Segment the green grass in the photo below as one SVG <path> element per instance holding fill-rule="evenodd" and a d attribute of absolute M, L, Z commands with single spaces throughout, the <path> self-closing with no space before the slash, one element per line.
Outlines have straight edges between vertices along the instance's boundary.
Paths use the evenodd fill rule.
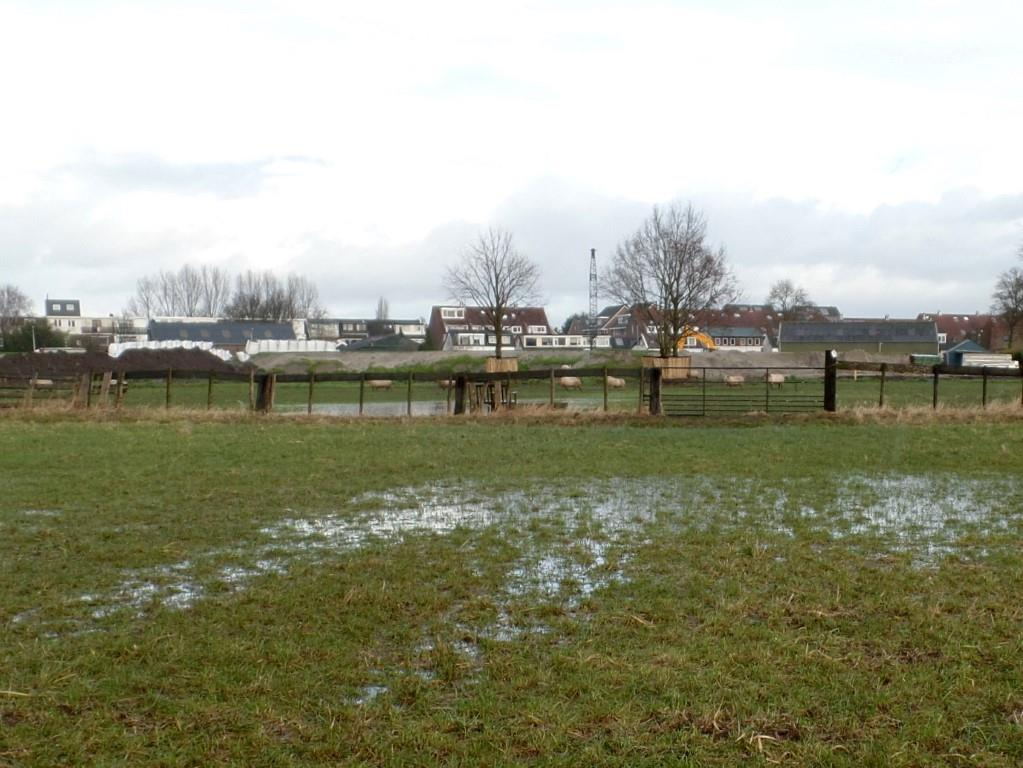
<path fill-rule="evenodd" d="M 0 559 L 0 765 L 198 765 L 447 764 L 766 765 L 772 762 L 828 765 L 1020 764 L 1023 759 L 1023 623 L 1017 594 L 1023 573 L 1019 492 L 1023 445 L 1019 424 L 844 424 L 826 421 L 756 427 L 624 425 L 549 426 L 538 422 L 340 422 L 253 418 L 213 423 L 186 416 L 141 420 L 126 412 L 124 420 L 92 421 L 5 416 L 0 422 Z M 406 510 L 404 534 L 393 536 L 381 525 Z M 202 594 L 185 608 L 176 603 L 185 587 Z"/>

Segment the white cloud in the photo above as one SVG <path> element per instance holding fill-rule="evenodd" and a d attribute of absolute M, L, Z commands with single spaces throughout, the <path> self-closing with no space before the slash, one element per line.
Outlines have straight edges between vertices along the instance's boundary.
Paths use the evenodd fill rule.
<path fill-rule="evenodd" d="M 117 311 L 138 275 L 183 261 L 302 270 L 330 282 L 321 289 L 337 312 L 371 311 L 377 295 L 390 293 L 392 306 L 418 316 L 439 298 L 438 266 L 472 231 L 493 221 L 513 228 L 523 248 L 541 260 L 553 315 L 585 307 L 588 249 L 605 257 L 655 202 L 691 197 L 708 210 L 713 235 L 726 243 L 752 300 L 772 278 L 800 271 L 815 295 L 857 313 L 904 313 L 934 295 L 979 304 L 1023 237 L 1017 194 L 1023 173 L 1023 90 L 1019 3 L 898 2 L 845 4 L 711 2 L 588 3 L 386 2 L 363 6 L 332 2 L 53 3 L 32 1 L 0 6 L 0 85 L 7 119 L 0 123 L 0 277 L 32 292 L 80 295 L 97 311 Z"/>

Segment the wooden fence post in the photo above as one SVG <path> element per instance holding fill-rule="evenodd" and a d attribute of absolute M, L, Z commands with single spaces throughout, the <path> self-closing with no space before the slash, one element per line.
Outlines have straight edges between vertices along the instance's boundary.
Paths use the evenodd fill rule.
<path fill-rule="evenodd" d="M 115 396 L 115 409 L 120 409 L 123 404 L 125 388 L 126 387 L 125 380 L 125 371 L 118 371 L 117 378 L 117 388 Z"/>
<path fill-rule="evenodd" d="M 644 379 L 644 368 L 640 367 L 638 378 L 638 396 L 637 413 L 642 413 L 643 405 Z"/>
<path fill-rule="evenodd" d="M 365 373 L 362 373 L 359 382 L 358 415 L 362 417 L 364 409 L 364 403 L 365 385 L 366 377 Z"/>
<path fill-rule="evenodd" d="M 986 366 L 982 370 L 982 408 L 986 409 L 988 398 L 988 374 Z"/>
<path fill-rule="evenodd" d="M 28 389 L 27 389 L 25 401 L 26 407 L 31 408 L 33 407 L 34 394 L 38 378 L 38 374 L 35 372 L 30 380 Z"/>
<path fill-rule="evenodd" d="M 933 371 L 933 386 L 932 405 L 932 409 L 937 409 L 939 402 L 939 373 L 938 366 L 934 366 Z"/>
<path fill-rule="evenodd" d="M 885 391 L 887 367 L 887 363 L 881 363 L 880 372 L 881 373 L 880 380 L 879 400 L 878 407 L 883 409 L 885 405 Z"/>
<path fill-rule="evenodd" d="M 446 389 L 446 414 L 450 414 L 452 406 L 452 399 L 451 397 L 454 386 L 454 380 L 449 378 L 446 382 L 445 391 Z"/>
<path fill-rule="evenodd" d="M 661 397 L 662 369 L 658 368 L 649 368 L 650 407 L 650 415 L 661 415 Z"/>
<path fill-rule="evenodd" d="M 166 375 L 165 408 L 169 408 L 171 404 L 171 391 L 173 375 L 171 368 L 168 368 Z"/>
<path fill-rule="evenodd" d="M 603 411 L 606 413 L 608 410 L 608 390 L 609 386 L 608 381 L 608 370 L 606 365 L 603 370 Z"/>
<path fill-rule="evenodd" d="M 455 394 L 454 415 L 463 415 L 466 411 L 466 395 L 468 384 L 468 379 L 466 375 L 460 373 L 455 380 Z"/>
<path fill-rule="evenodd" d="M 315 372 L 310 369 L 309 376 L 308 396 L 307 403 L 307 415 L 312 415 L 314 392 Z"/>
<path fill-rule="evenodd" d="M 407 388 L 407 404 L 406 413 L 408 417 L 412 417 L 412 404 L 413 386 L 414 374 L 411 370 L 408 375 Z"/>
<path fill-rule="evenodd" d="M 833 413 L 837 411 L 837 351 L 828 349 L 825 353 L 824 407 L 824 411 Z"/>
<path fill-rule="evenodd" d="M 108 406 L 110 386 L 113 374 L 112 371 L 104 371 L 102 375 L 100 392 L 100 396 L 102 401 L 102 405 L 104 408 Z"/>
<path fill-rule="evenodd" d="M 90 370 L 87 376 L 86 406 L 87 409 L 91 408 L 92 404 L 92 393 L 94 377 L 94 372 Z"/>
<path fill-rule="evenodd" d="M 259 384 L 256 402 L 256 410 L 263 413 L 269 413 L 272 411 L 276 376 L 275 374 L 263 374 L 259 379 Z"/>
<path fill-rule="evenodd" d="M 213 395 L 214 373 L 211 369 L 208 374 L 208 383 L 207 392 L 206 409 L 208 412 L 211 408 L 213 403 Z"/>
<path fill-rule="evenodd" d="M 550 369 L 549 382 L 549 405 L 552 409 L 554 405 L 555 395 L 555 371 L 553 367 Z"/>
<path fill-rule="evenodd" d="M 254 370 L 250 370 L 249 383 L 249 407 L 250 411 L 254 411 L 256 408 L 255 385 L 255 374 Z"/>

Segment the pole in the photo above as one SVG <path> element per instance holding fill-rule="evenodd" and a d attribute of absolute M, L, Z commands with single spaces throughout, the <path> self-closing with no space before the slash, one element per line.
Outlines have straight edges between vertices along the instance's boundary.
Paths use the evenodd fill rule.
<path fill-rule="evenodd" d="M 662 370 L 659 368 L 650 368 L 650 415 L 661 415 L 661 388 Z"/>
<path fill-rule="evenodd" d="M 448 379 L 446 382 L 445 391 L 446 389 L 446 413 L 449 414 L 451 413 L 452 400 L 451 396 L 454 385 L 454 380 Z"/>
<path fill-rule="evenodd" d="M 173 376 L 171 368 L 168 368 L 166 376 L 166 382 L 165 405 L 166 408 L 169 408 L 171 404 L 171 389 Z"/>
<path fill-rule="evenodd" d="M 988 400 L 988 375 L 986 367 L 982 371 L 982 408 L 986 409 Z"/>
<path fill-rule="evenodd" d="M 936 365 L 933 370 L 933 385 L 932 408 L 936 410 L 938 408 L 939 400 L 939 373 L 938 368 Z"/>
<path fill-rule="evenodd" d="M 255 390 L 255 374 L 254 370 L 250 370 L 249 385 L 249 405 L 250 411 L 254 411 L 256 407 Z"/>
<path fill-rule="evenodd" d="M 365 372 L 360 376 L 359 385 L 358 415 L 362 417 L 364 410 L 364 401 L 365 379 L 366 381 Z"/>
<path fill-rule="evenodd" d="M 117 373 L 118 379 L 117 389 L 115 397 L 115 409 L 119 409 L 123 404 L 125 388 L 125 371 L 122 370 Z"/>
<path fill-rule="evenodd" d="M 407 407 L 406 412 L 408 417 L 412 417 L 412 399 L 413 381 L 414 373 L 410 371 L 408 376 L 407 389 Z"/>
<path fill-rule="evenodd" d="M 885 404 L 885 391 L 887 367 L 887 363 L 882 363 L 880 371 L 881 373 L 880 380 L 879 403 L 879 408 L 884 408 Z"/>
<path fill-rule="evenodd" d="M 769 369 L 765 367 L 765 373 L 764 377 L 765 385 L 765 412 L 770 413 L 770 382 Z"/>
<path fill-rule="evenodd" d="M 466 393 L 468 385 L 467 375 L 461 374 L 455 378 L 455 392 L 454 415 L 463 415 L 466 411 Z"/>
<path fill-rule="evenodd" d="M 640 367 L 638 379 L 638 392 L 637 413 L 642 413 L 643 401 L 644 379 L 644 368 Z"/>
<path fill-rule="evenodd" d="M 314 393 L 315 371 L 309 371 L 309 380 L 307 404 L 307 415 L 311 415 L 313 406 Z"/>
<path fill-rule="evenodd" d="M 603 370 L 603 409 L 605 413 L 608 411 L 608 371 L 606 365 Z"/>
<path fill-rule="evenodd" d="M 555 372 L 553 366 L 550 370 L 549 381 L 549 405 L 552 409 L 554 405 L 555 391 Z"/>
<path fill-rule="evenodd" d="M 214 372 L 211 370 L 208 375 L 208 383 L 206 407 L 207 411 L 211 409 L 213 402 L 213 394 Z"/>
<path fill-rule="evenodd" d="M 828 412 L 836 412 L 837 408 L 837 351 L 833 350 L 828 350 L 825 354 L 824 408 Z"/>

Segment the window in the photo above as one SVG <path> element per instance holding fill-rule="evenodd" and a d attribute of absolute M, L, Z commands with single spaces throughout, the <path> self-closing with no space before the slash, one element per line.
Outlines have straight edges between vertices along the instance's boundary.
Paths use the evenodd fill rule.
<path fill-rule="evenodd" d="M 522 327 L 518 325 L 514 325 L 509 328 L 510 333 L 517 334 L 521 334 L 522 332 Z"/>
<path fill-rule="evenodd" d="M 441 317 L 444 319 L 464 319 L 464 308 L 443 307 L 445 308 L 441 308 Z"/>
<path fill-rule="evenodd" d="M 543 325 L 529 325 L 528 328 L 528 333 L 542 335 L 547 333 L 547 326 Z"/>
<path fill-rule="evenodd" d="M 66 303 L 65 306 L 65 310 L 70 312 L 75 310 L 75 308 L 73 303 Z"/>
<path fill-rule="evenodd" d="M 60 311 L 60 304 L 58 303 L 52 303 L 51 306 L 51 311 L 55 312 Z"/>
<path fill-rule="evenodd" d="M 936 336 L 938 336 L 938 342 L 939 344 L 943 344 L 947 343 L 947 334 L 945 333 L 940 333 Z"/>

